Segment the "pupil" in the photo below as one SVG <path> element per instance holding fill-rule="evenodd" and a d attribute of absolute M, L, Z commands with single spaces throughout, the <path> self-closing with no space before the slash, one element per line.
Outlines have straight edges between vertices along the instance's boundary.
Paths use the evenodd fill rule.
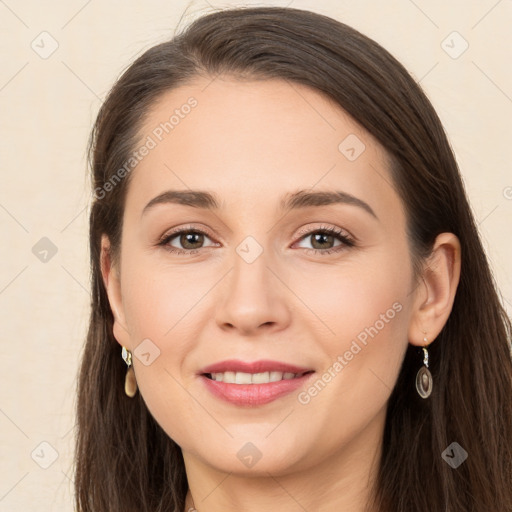
<path fill-rule="evenodd" d="M 318 238 L 323 239 L 325 243 L 326 240 L 332 242 L 332 240 L 333 236 L 328 234 L 322 233 L 317 233 L 319 234 L 315 234 L 314 237 L 313 246 L 319 241 Z M 323 248 L 321 244 L 319 248 Z"/>
<path fill-rule="evenodd" d="M 188 248 L 193 248 L 191 249 L 198 248 L 196 245 L 201 245 L 203 235 L 199 233 L 187 233 L 189 234 L 182 235 L 180 241 L 183 247 Z M 198 239 L 196 238 L 199 237 L 199 241 L 194 242 L 194 238 Z M 189 246 L 192 245 L 192 247 Z"/>

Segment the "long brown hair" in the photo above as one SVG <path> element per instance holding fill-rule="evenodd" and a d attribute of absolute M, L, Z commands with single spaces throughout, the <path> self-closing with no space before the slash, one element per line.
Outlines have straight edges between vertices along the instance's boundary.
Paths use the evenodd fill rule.
<path fill-rule="evenodd" d="M 200 75 L 213 77 L 222 72 L 255 79 L 276 78 L 307 85 L 334 100 L 381 143 L 389 155 L 392 180 L 406 209 L 408 237 L 416 279 L 438 233 L 454 232 L 461 241 L 461 276 L 450 317 L 430 349 L 430 366 L 436 386 L 427 401 L 417 397 L 413 379 L 422 362 L 420 349 L 409 345 L 394 389 L 388 403 L 381 463 L 371 505 L 374 510 L 398 512 L 455 512 L 512 511 L 512 362 L 510 348 L 511 322 L 501 304 L 453 154 L 440 121 L 424 92 L 401 64 L 381 46 L 349 26 L 319 14 L 293 8 L 263 7 L 228 9 L 201 17 L 175 37 L 144 52 L 119 78 L 101 108 L 91 135 L 89 153 L 95 195 L 90 212 L 90 245 L 92 292 L 90 323 L 78 383 L 75 489 L 77 512 L 182 512 L 188 487 L 181 449 L 159 426 L 149 412 L 139 392 L 132 400 L 123 393 L 126 368 L 112 330 L 113 318 L 100 270 L 100 235 L 107 234 L 111 242 L 113 261 L 118 261 L 124 201 L 131 173 L 111 187 L 104 187 L 124 165 L 135 148 L 144 116 L 160 95 Z M 468 459 L 455 470 L 440 455 L 454 441 L 468 451 Z"/>

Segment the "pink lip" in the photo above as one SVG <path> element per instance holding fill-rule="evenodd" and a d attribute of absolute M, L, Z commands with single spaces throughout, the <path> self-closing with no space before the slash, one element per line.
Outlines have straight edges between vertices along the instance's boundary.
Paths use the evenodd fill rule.
<path fill-rule="evenodd" d="M 288 379 L 264 384 L 230 384 L 220 381 L 214 381 L 204 375 L 199 376 L 209 391 L 219 398 L 224 400 L 232 404 L 242 406 L 259 406 L 270 402 L 292 392 L 305 383 L 315 372 L 312 372 L 292 379 Z"/>
<path fill-rule="evenodd" d="M 239 406 L 258 406 L 268 403 L 294 391 L 301 386 L 313 375 L 314 371 L 310 369 L 276 361 L 261 360 L 249 363 L 238 360 L 227 360 L 207 366 L 199 372 L 200 377 L 209 391 L 219 398 Z M 226 371 L 252 373 L 258 373 L 275 371 L 299 374 L 309 373 L 290 379 L 262 384 L 231 384 L 211 379 L 204 374 L 221 373 Z"/>
<path fill-rule="evenodd" d="M 286 372 L 298 374 L 313 370 L 309 368 L 300 367 L 290 364 L 277 361 L 267 360 L 259 360 L 251 363 L 238 360 L 226 360 L 205 367 L 198 372 L 199 374 L 212 373 L 220 373 L 228 371 L 251 373 L 258 373 L 274 371 Z"/>

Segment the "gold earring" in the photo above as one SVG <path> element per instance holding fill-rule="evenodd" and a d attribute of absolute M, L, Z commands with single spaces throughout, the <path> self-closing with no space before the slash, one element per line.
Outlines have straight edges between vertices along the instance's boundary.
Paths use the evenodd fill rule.
<path fill-rule="evenodd" d="M 425 346 L 421 348 L 423 348 L 424 357 L 423 361 L 423 365 L 418 372 L 416 378 L 416 389 L 420 397 L 424 399 L 428 398 L 432 392 L 433 384 L 433 380 L 432 375 L 428 368 L 428 351 L 426 347 L 428 343 L 427 337 L 424 337 Z"/>
<path fill-rule="evenodd" d="M 125 394 L 131 398 L 134 397 L 137 391 L 137 384 L 134 370 L 132 364 L 132 355 L 130 351 L 123 346 L 122 349 L 122 357 L 128 367 L 125 379 Z"/>

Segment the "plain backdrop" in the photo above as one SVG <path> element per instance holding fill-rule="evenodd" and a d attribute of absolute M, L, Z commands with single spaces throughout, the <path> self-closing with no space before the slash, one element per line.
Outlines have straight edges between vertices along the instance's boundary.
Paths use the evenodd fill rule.
<path fill-rule="evenodd" d="M 89 314 L 88 216 L 91 194 L 85 155 L 88 136 L 101 102 L 121 71 L 146 49 L 172 36 L 181 20 L 180 27 L 212 9 L 233 5 L 285 5 L 313 10 L 341 20 L 376 40 L 397 57 L 421 84 L 441 118 L 455 152 L 488 256 L 509 315 L 512 309 L 511 235 L 512 199 L 511 145 L 512 91 L 511 51 L 512 1 L 391 0 L 238 2 L 154 0 L 144 2 L 87 0 L 49 1 L 0 0 L 0 35 L 2 55 L 0 70 L 0 167 L 0 224 L 1 228 L 0 311 L 1 360 L 0 413 L 1 443 L 0 472 L 0 511 L 73 511 L 72 476 L 76 377 Z"/>

